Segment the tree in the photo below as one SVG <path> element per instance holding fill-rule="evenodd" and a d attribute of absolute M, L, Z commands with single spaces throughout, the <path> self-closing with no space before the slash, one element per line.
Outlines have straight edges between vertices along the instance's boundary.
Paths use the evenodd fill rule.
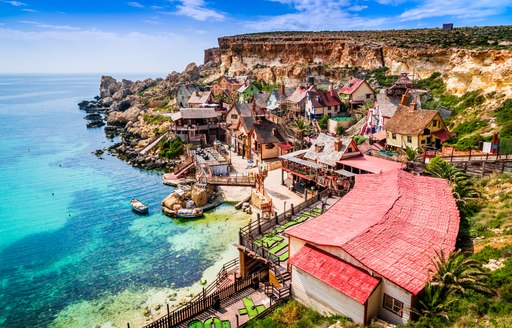
<path fill-rule="evenodd" d="M 329 120 L 329 116 L 326 114 L 325 113 L 318 121 L 318 123 L 321 129 L 323 130 L 327 129 L 328 122 Z"/>
<path fill-rule="evenodd" d="M 477 261 L 465 256 L 460 250 L 450 253 L 446 255 L 443 250 L 436 251 L 436 256 L 432 259 L 433 267 L 430 271 L 432 278 L 423 291 L 419 295 L 417 307 L 412 311 L 421 315 L 427 323 L 434 318 L 443 318 L 448 319 L 448 312 L 451 305 L 458 300 L 457 298 L 465 295 L 471 290 L 476 292 L 490 295 L 494 295 L 495 291 L 484 283 L 488 277 L 488 275 Z"/>
<path fill-rule="evenodd" d="M 344 134 L 346 129 L 345 128 L 342 124 L 338 122 L 337 126 L 336 127 L 336 134 L 341 136 L 342 135 Z"/>
<path fill-rule="evenodd" d="M 300 119 L 296 121 L 295 126 L 299 133 L 299 137 L 301 145 L 301 147 L 302 147 L 304 140 L 304 136 L 305 132 L 309 129 L 309 124 L 304 121 L 305 120 Z"/>
<path fill-rule="evenodd" d="M 455 168 L 455 166 L 447 161 L 439 157 L 435 157 L 425 167 L 427 173 L 432 176 L 448 180 L 449 183 L 452 188 L 453 195 L 459 206 L 459 210 L 463 211 L 465 206 L 467 206 L 469 201 L 478 201 L 482 195 L 475 189 L 472 179 L 467 174 Z"/>
<path fill-rule="evenodd" d="M 446 295 L 456 294 L 465 295 L 470 290 L 486 294 L 493 295 L 494 291 L 483 282 L 490 276 L 484 270 L 479 262 L 467 256 L 459 250 L 446 255 L 443 250 L 436 251 L 436 256 L 432 261 L 434 265 L 434 270 L 429 271 L 434 275 L 430 284 L 433 286 L 438 286 L 445 291 Z"/>
<path fill-rule="evenodd" d="M 417 159 L 419 154 L 418 150 L 408 146 L 407 147 L 404 154 L 407 161 L 408 162 L 413 162 Z"/>

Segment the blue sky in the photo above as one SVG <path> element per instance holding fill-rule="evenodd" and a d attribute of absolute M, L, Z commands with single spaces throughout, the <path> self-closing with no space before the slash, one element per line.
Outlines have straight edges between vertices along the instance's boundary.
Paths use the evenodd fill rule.
<path fill-rule="evenodd" d="M 512 0 L 336 0 L 332 1 L 318 0 L 152 0 L 148 1 L 94 0 L 0 0 L 0 73 L 113 73 L 117 72 L 136 73 L 157 73 L 163 76 L 173 70 L 182 71 L 189 62 L 203 63 L 203 49 L 217 46 L 217 38 L 221 36 L 264 31 L 305 30 L 311 31 L 332 30 L 398 29 L 405 28 L 438 27 L 444 22 L 452 22 L 457 26 L 512 25 Z"/>

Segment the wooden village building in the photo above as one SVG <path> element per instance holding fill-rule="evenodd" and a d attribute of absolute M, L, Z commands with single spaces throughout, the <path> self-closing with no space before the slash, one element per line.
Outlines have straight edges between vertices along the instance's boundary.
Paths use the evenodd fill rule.
<path fill-rule="evenodd" d="M 252 101 L 254 95 L 259 94 L 260 92 L 259 88 L 252 82 L 246 82 L 237 90 L 238 94 L 238 102 L 241 103 L 246 103 Z"/>
<path fill-rule="evenodd" d="M 222 140 L 225 138 L 223 130 L 220 128 L 219 119 L 220 114 L 212 108 L 181 108 L 178 112 L 162 115 L 171 117 L 173 121 L 172 128 L 172 132 L 186 143 L 200 143 L 209 144 L 216 140 Z"/>
<path fill-rule="evenodd" d="M 288 267 L 291 272 L 291 283 L 292 297 L 325 315 L 346 315 L 359 324 L 368 324 L 372 318 L 380 318 L 397 325 L 405 325 L 411 319 L 411 309 L 415 305 L 417 297 L 431 277 L 429 270 L 433 268 L 432 257 L 441 249 L 446 254 L 454 250 L 459 227 L 459 213 L 448 182 L 443 179 L 414 175 L 399 169 L 384 173 L 356 176 L 354 188 L 323 214 L 285 231 L 289 238 L 288 249 L 290 257 Z"/>
<path fill-rule="evenodd" d="M 336 90 L 332 89 L 332 90 L 325 92 L 311 91 L 307 91 L 306 93 L 305 114 L 307 118 L 313 118 L 318 119 L 327 114 L 329 117 L 338 115 L 342 109 L 342 102 L 338 95 Z"/>
<path fill-rule="evenodd" d="M 391 161 L 363 154 L 359 149 L 356 142 L 351 138 L 342 139 L 321 133 L 309 149 L 300 150 L 284 155 L 280 156 L 282 164 L 282 185 L 287 184 L 289 188 L 306 196 L 307 189 L 321 190 L 327 188 L 334 191 L 345 192 L 349 190 L 353 184 L 354 178 L 357 174 L 367 174 L 380 173 L 398 169 L 402 167 L 401 163 Z"/>
<path fill-rule="evenodd" d="M 316 91 L 315 85 L 312 85 L 308 87 L 302 86 L 298 86 L 292 94 L 286 99 L 285 104 L 286 111 L 290 117 L 298 118 L 299 117 L 305 117 L 305 113 L 307 96 L 307 91 Z"/>
<path fill-rule="evenodd" d="M 193 93 L 197 91 L 199 91 L 197 87 L 192 84 L 190 84 L 180 83 L 177 90 L 176 95 L 176 100 L 177 108 L 188 108 L 190 107 L 188 102 Z"/>
<path fill-rule="evenodd" d="M 384 129 L 384 125 L 393 117 L 400 103 L 400 99 L 397 97 L 388 96 L 385 92 L 382 92 L 378 94 L 377 93 L 373 108 L 370 108 L 368 111 L 365 124 L 362 129 L 362 135 L 370 135 L 381 131 Z"/>
<path fill-rule="evenodd" d="M 234 94 L 238 95 L 237 90 L 241 87 L 243 83 L 240 83 L 236 78 L 232 77 L 225 76 L 221 76 L 217 81 L 217 82 L 212 85 L 211 89 L 212 93 L 216 96 L 220 94 L 225 92 L 226 94 L 230 96 Z"/>
<path fill-rule="evenodd" d="M 413 83 L 408 76 L 408 73 L 401 73 L 401 75 L 394 84 L 394 85 L 387 89 L 386 90 L 386 94 L 389 96 L 400 97 L 405 94 L 408 89 L 412 89 L 413 87 Z"/>
<path fill-rule="evenodd" d="M 198 108 L 205 107 L 206 105 L 215 103 L 213 95 L 210 91 L 204 91 L 202 92 L 198 90 L 194 91 L 196 92 L 193 92 L 188 100 L 188 108 Z"/>
<path fill-rule="evenodd" d="M 409 106 L 399 105 L 393 117 L 386 123 L 384 127 L 386 131 L 386 143 L 390 148 L 397 149 L 405 149 L 410 146 L 413 149 L 441 149 L 443 142 L 449 139 L 450 134 L 442 118 L 437 110 L 416 109 L 416 103 L 413 103 Z"/>
<path fill-rule="evenodd" d="M 365 80 L 357 79 L 351 79 L 342 87 L 340 91 L 340 95 L 341 99 L 346 100 L 350 109 L 356 108 L 366 102 L 373 102 L 375 99 L 375 92 L 371 86 Z"/>

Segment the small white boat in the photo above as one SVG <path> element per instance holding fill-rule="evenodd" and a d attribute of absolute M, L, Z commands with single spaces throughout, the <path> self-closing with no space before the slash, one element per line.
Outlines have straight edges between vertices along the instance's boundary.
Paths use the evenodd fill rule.
<path fill-rule="evenodd" d="M 141 214 L 148 214 L 148 205 L 143 203 L 140 201 L 134 198 L 130 201 L 132 208 L 133 211 L 138 213 Z"/>
<path fill-rule="evenodd" d="M 195 209 L 180 209 L 176 211 L 175 210 L 174 216 L 175 218 L 186 219 L 197 218 L 203 216 L 203 212 L 202 210 L 198 208 L 193 208 Z"/>

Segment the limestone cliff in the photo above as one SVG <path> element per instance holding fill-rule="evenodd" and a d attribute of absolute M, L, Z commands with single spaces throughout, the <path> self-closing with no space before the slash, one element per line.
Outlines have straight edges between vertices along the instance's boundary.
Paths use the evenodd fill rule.
<path fill-rule="evenodd" d="M 303 82 L 308 75 L 314 75 L 326 81 L 332 81 L 347 78 L 350 73 L 349 67 L 369 70 L 384 66 L 389 67 L 391 75 L 407 72 L 423 79 L 435 71 L 442 72 L 450 92 L 458 94 L 479 89 L 489 92 L 497 90 L 512 96 L 512 54 L 509 29 L 504 33 L 500 26 L 489 30 L 490 36 L 486 36 L 485 47 L 480 39 L 480 29 L 464 29 L 445 33 L 437 29 L 396 31 L 338 32 L 284 32 L 243 35 L 219 38 L 219 49 L 208 49 L 205 53 L 205 62 L 221 63 L 221 71 L 231 75 L 252 75 L 270 82 L 282 82 L 291 85 Z"/>

